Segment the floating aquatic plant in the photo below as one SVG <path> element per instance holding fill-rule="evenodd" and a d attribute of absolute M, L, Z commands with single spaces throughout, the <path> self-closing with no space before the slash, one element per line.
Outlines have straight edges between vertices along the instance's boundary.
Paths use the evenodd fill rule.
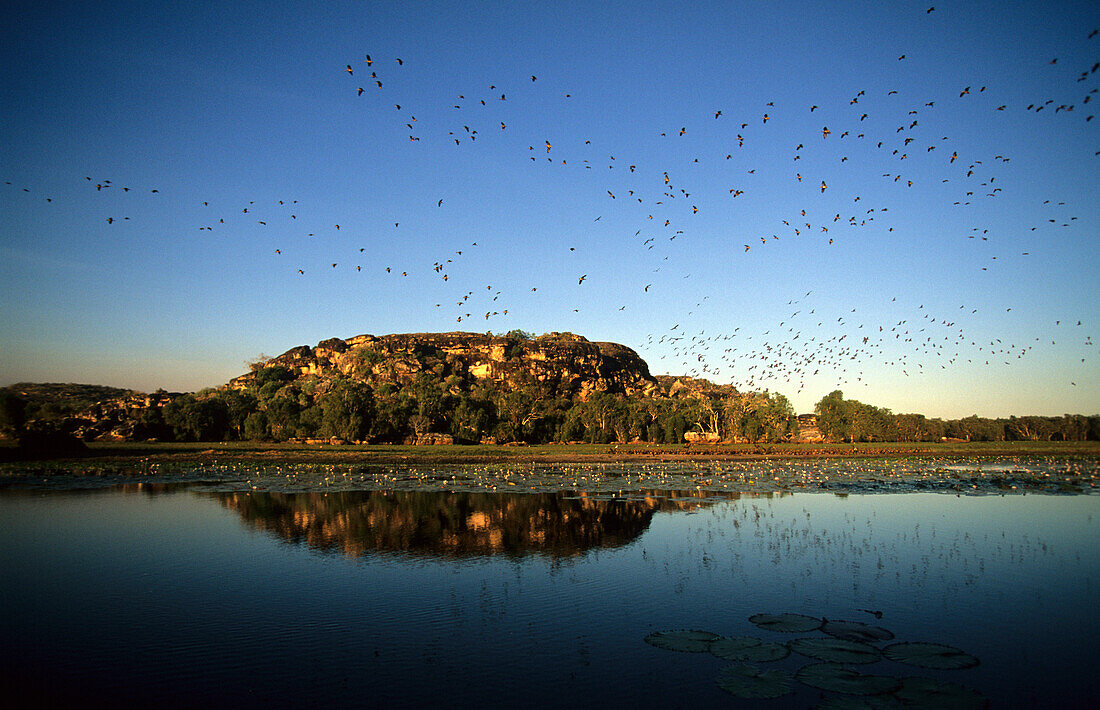
<path fill-rule="evenodd" d="M 740 698 L 763 699 L 780 697 L 792 692 L 791 676 L 788 672 L 781 670 L 770 670 L 762 671 L 753 665 L 731 665 L 721 670 L 716 678 L 716 682 L 720 688 Z"/>
<path fill-rule="evenodd" d="M 964 669 L 979 665 L 979 659 L 957 648 L 942 644 L 915 642 L 903 642 L 891 645 L 883 649 L 883 654 L 889 659 L 900 663 L 927 668 L 938 669 Z"/>
<path fill-rule="evenodd" d="M 834 663 L 815 663 L 803 667 L 796 672 L 795 679 L 811 687 L 854 695 L 875 695 L 889 693 L 901 687 L 901 681 L 895 677 L 875 675 L 865 675 L 845 666 Z"/>
<path fill-rule="evenodd" d="M 940 710 L 966 710 L 988 707 L 988 700 L 982 694 L 970 688 L 952 683 L 921 677 L 906 677 L 901 680 L 903 686 L 893 694 L 907 707 L 925 707 Z"/>
<path fill-rule="evenodd" d="M 785 645 L 772 642 L 766 642 L 758 638 L 744 636 L 746 637 L 722 637 L 711 642 L 709 649 L 710 653 L 720 658 L 733 661 L 768 662 L 782 659 L 790 655 L 790 650 Z"/>
<path fill-rule="evenodd" d="M 761 613 L 749 617 L 750 622 L 763 629 L 780 632 L 803 633 L 821 628 L 823 619 L 794 613 L 772 614 Z"/>
<path fill-rule="evenodd" d="M 647 635 L 644 640 L 651 645 L 667 650 L 697 653 L 703 653 L 708 651 L 711 642 L 721 637 L 716 634 L 705 631 L 695 630 L 658 631 Z"/>
<path fill-rule="evenodd" d="M 864 664 L 878 662 L 882 655 L 878 648 L 865 643 L 838 638 L 803 638 L 791 641 L 787 644 L 792 651 L 822 661 L 837 663 Z"/>
<path fill-rule="evenodd" d="M 827 696 L 816 706 L 817 710 L 898 710 L 909 707 L 892 694 L 865 696 L 839 695 Z"/>
<path fill-rule="evenodd" d="M 826 620 L 820 628 L 825 633 L 836 638 L 851 641 L 870 643 L 894 639 L 894 634 L 886 629 L 858 622 L 844 621 L 830 621 Z"/>

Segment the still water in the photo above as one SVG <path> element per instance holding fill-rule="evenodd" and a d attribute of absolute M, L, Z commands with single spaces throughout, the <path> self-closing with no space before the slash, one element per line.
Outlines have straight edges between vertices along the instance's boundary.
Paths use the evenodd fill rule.
<path fill-rule="evenodd" d="M 928 677 L 971 688 L 997 707 L 1093 707 L 1098 692 L 1100 497 L 1039 495 L 962 497 L 941 493 L 850 495 L 811 493 L 754 495 L 647 491 L 626 495 L 385 491 L 322 493 L 226 492 L 185 486 L 136 484 L 89 491 L 0 491 L 0 669 L 6 694 L 35 706 L 280 707 L 750 707 L 754 708 L 857 707 L 864 699 L 793 682 L 791 694 L 769 700 L 743 700 L 721 689 L 714 680 L 732 662 L 711 655 L 658 648 L 644 639 L 655 632 L 691 629 L 784 643 L 823 632 L 784 633 L 755 626 L 752 615 L 794 613 L 882 626 L 895 636 L 877 647 L 904 641 L 946 643 L 980 659 L 977 667 L 940 671 L 884 660 L 857 668 L 867 674 Z M 794 672 L 816 660 L 795 653 L 758 667 Z M 877 696 L 878 708 L 899 706 L 893 696 Z"/>

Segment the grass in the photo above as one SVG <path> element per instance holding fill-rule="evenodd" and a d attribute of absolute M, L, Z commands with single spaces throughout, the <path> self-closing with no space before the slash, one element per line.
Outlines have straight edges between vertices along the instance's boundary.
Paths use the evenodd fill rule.
<path fill-rule="evenodd" d="M 252 442 L 92 442 L 88 444 L 88 457 L 109 461 L 143 460 L 164 461 L 219 461 L 371 463 L 614 462 L 768 459 L 831 457 L 988 456 L 1071 456 L 1100 457 L 1100 442 L 1019 442 L 905 443 L 901 442 L 843 443 L 815 443 L 676 445 L 640 443 L 622 444 L 553 444 L 528 446 L 454 445 L 431 446 L 295 444 Z M 14 442 L 0 442 L 0 460 L 14 460 L 19 457 Z"/>

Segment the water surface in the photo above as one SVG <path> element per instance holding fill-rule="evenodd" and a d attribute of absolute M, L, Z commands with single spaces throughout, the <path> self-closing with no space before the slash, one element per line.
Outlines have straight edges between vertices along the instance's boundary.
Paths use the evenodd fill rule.
<path fill-rule="evenodd" d="M 883 661 L 859 670 L 870 673 L 940 678 L 976 689 L 996 706 L 1087 707 L 1096 695 L 1100 546 L 1096 546 L 1100 498 L 1093 496 L 961 496 L 939 493 L 852 495 L 645 490 L 615 495 L 578 492 L 516 493 L 405 491 L 284 492 L 222 491 L 205 487 L 133 485 L 82 491 L 6 490 L 0 494 L 0 593 L 6 609 L 0 620 L 4 684 L 28 699 L 92 705 L 120 704 L 270 706 L 462 707 L 683 706 L 810 707 L 832 695 L 796 683 L 796 693 L 774 700 L 741 701 L 718 688 L 713 679 L 729 662 L 709 655 L 662 650 L 643 642 L 654 631 L 690 628 L 784 642 L 818 633 L 786 634 L 761 630 L 747 620 L 752 614 L 791 612 L 877 624 L 895 633 L 896 640 L 949 643 L 981 659 L 976 669 L 934 671 Z M 795 670 L 812 660 L 796 655 L 761 667 Z"/>

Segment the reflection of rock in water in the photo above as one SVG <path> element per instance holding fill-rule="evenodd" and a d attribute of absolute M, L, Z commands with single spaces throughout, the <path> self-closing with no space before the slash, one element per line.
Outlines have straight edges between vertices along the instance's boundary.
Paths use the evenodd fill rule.
<path fill-rule="evenodd" d="M 699 505 L 704 500 L 669 500 L 666 494 L 632 495 L 629 500 L 596 499 L 585 495 L 413 492 L 280 493 L 210 493 L 253 525 L 287 540 L 323 550 L 340 551 L 350 556 L 379 551 L 445 556 L 546 554 L 555 557 L 575 556 L 593 548 L 611 548 L 629 543 L 646 529 L 653 514 L 659 510 L 681 510 Z"/>

